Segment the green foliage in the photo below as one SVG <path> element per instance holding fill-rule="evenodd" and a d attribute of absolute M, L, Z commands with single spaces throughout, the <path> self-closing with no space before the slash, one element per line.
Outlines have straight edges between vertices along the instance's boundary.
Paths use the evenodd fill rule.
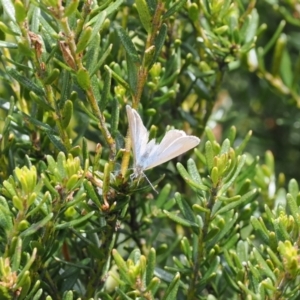
<path fill-rule="evenodd" d="M 133 2 L 115 1 L 44 1 L 2 0 L 0 22 L 1 69 L 0 106 L 0 299 L 56 299 L 61 300 L 84 299 L 299 299 L 299 271 L 300 195 L 297 180 L 291 179 L 286 183 L 284 167 L 278 175 L 277 159 L 256 133 L 265 133 L 268 126 L 289 125 L 291 145 L 299 146 L 298 123 L 300 58 L 299 53 L 299 8 L 296 1 L 241 1 L 227 0 L 171 1 L 137 0 Z M 130 179 L 131 144 L 125 110 L 128 103 L 139 112 L 152 138 L 160 138 L 169 127 L 182 129 L 188 133 L 202 137 L 201 144 L 188 156 L 180 157 L 147 173 L 149 182 L 144 178 Z M 272 149 L 293 153 L 282 133 L 276 136 L 285 142 Z M 260 152 L 266 159 L 262 163 L 256 155 Z M 295 157 L 286 155 L 291 162 L 296 162 Z M 278 112 L 288 112 L 279 119 Z M 158 190 L 158 195 L 151 189 L 151 184 Z M 263 124 L 260 119 L 265 116 L 269 117 Z"/>

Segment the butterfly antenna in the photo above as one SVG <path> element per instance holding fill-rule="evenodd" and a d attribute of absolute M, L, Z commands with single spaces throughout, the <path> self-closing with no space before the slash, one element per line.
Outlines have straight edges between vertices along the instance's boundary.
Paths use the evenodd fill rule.
<path fill-rule="evenodd" d="M 154 187 L 146 175 L 142 172 L 142 174 L 141 174 L 137 177 L 134 173 L 130 175 L 130 179 L 133 180 L 135 179 L 133 178 L 138 178 L 138 183 L 137 183 L 139 186 L 140 179 L 143 177 L 145 177 L 152 189 L 158 194 L 158 192 Z"/>
<path fill-rule="evenodd" d="M 158 192 L 154 187 L 146 175 L 143 173 L 143 175 L 146 179 L 153 190 L 158 194 Z"/>

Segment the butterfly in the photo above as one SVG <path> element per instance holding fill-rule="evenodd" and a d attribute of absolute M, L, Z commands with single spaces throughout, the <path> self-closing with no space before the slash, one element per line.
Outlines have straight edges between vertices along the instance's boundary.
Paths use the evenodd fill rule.
<path fill-rule="evenodd" d="M 134 162 L 133 168 L 134 172 L 130 178 L 139 178 L 146 177 L 152 188 L 155 190 L 154 188 L 145 175 L 144 171 L 164 163 L 178 156 L 195 147 L 200 143 L 200 139 L 195 136 L 186 135 L 184 131 L 174 129 L 167 131 L 161 142 L 157 144 L 154 139 L 149 141 L 149 133 L 143 123 L 137 111 L 126 104 L 126 108 L 129 125 L 129 134 L 132 142 L 132 146 Z"/>

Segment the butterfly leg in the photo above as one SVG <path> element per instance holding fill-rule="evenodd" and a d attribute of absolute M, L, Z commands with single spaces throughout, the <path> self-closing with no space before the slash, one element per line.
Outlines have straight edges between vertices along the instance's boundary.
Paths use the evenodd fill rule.
<path fill-rule="evenodd" d="M 140 176 L 136 176 L 136 174 L 134 173 L 130 175 L 130 177 L 131 181 L 132 181 L 137 178 L 138 180 L 137 184 L 138 186 L 141 179 L 141 178 L 145 177 L 143 178 L 147 178 L 146 179 L 153 190 L 158 194 L 158 192 L 154 187 L 148 178 L 144 173 L 141 173 Z"/>

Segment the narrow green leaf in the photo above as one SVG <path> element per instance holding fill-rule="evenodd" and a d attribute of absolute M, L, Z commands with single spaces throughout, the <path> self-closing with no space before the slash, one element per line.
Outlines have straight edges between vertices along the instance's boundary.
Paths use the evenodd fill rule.
<path fill-rule="evenodd" d="M 75 13 L 76 13 L 79 2 L 79 0 L 72 0 L 72 2 L 71 0 L 65 8 L 64 12 L 64 16 L 67 17 L 68 17 Z"/>
<path fill-rule="evenodd" d="M 224 269 L 223 275 L 225 280 L 228 284 L 236 293 L 240 293 L 240 289 L 235 280 L 234 275 L 233 277 L 231 273 L 229 273 L 228 269 Z M 231 268 L 234 269 L 234 267 Z"/>
<path fill-rule="evenodd" d="M 18 48 L 18 45 L 14 43 L 4 41 L 0 41 L 0 48 L 7 48 L 14 49 Z"/>
<path fill-rule="evenodd" d="M 55 225 L 55 228 L 58 230 L 70 227 L 75 227 L 86 221 L 92 217 L 95 213 L 95 211 L 92 211 L 87 214 L 75 220 L 73 220 L 69 222 L 64 223 Z"/>
<path fill-rule="evenodd" d="M 20 36 L 20 32 L 15 30 L 15 31 L 11 28 L 9 27 L 4 23 L 0 21 L 0 30 L 9 35 L 16 36 Z M 1 41 L 3 44 L 4 46 L 6 43 L 5 41 Z M 9 43 L 8 41 L 8 45 L 13 43 Z M 18 45 L 16 43 L 16 45 L 18 49 Z"/>
<path fill-rule="evenodd" d="M 65 168 L 66 162 L 66 154 L 65 156 L 64 152 L 59 152 L 57 156 L 56 170 L 57 169 L 59 173 L 59 177 L 61 181 L 67 177 L 67 173 Z"/>
<path fill-rule="evenodd" d="M 233 145 L 234 142 L 236 137 L 236 128 L 235 126 L 231 126 L 227 135 L 228 140 L 229 138 L 230 144 L 231 145 Z"/>
<path fill-rule="evenodd" d="M 51 134 L 50 132 L 46 131 L 46 133 L 48 137 L 53 144 L 58 150 L 63 152 L 66 153 L 67 153 L 66 147 L 62 144 L 60 138 L 56 136 Z"/>
<path fill-rule="evenodd" d="M 150 33 L 152 28 L 151 23 L 152 25 L 152 18 L 149 11 L 147 3 L 145 0 L 135 0 L 136 5 L 140 20 L 143 26 L 147 33 Z"/>
<path fill-rule="evenodd" d="M 259 159 L 257 156 L 250 165 L 246 166 L 242 171 L 238 177 L 236 182 L 237 184 L 237 189 L 239 194 L 242 194 L 242 190 L 244 185 L 248 186 L 248 183 L 247 183 L 250 179 L 248 178 L 254 178 L 256 174 L 257 170 L 257 166 Z"/>
<path fill-rule="evenodd" d="M 127 56 L 126 59 L 127 67 L 128 81 L 132 91 L 135 93 L 136 91 L 138 80 L 138 69 L 137 65 L 133 62 L 130 56 Z"/>
<path fill-rule="evenodd" d="M 199 227 L 198 224 L 194 223 L 184 219 L 173 213 L 171 213 L 165 210 L 162 211 L 168 216 L 166 217 L 168 217 L 175 222 L 181 225 L 188 227 L 194 227 L 198 228 Z"/>
<path fill-rule="evenodd" d="M 44 79 L 44 83 L 47 85 L 51 85 L 57 78 L 58 80 L 58 78 L 60 74 L 60 70 L 56 68 L 54 68 L 47 77 L 48 78 Z"/>
<path fill-rule="evenodd" d="M 257 297 L 256 293 L 255 293 L 246 286 L 240 281 L 238 281 L 237 284 L 239 285 L 240 289 L 242 289 L 244 292 L 248 297 L 248 298 L 252 297 L 250 298 L 254 300 L 258 300 L 261 299 Z M 258 282 L 257 284 L 254 286 L 258 286 Z"/>
<path fill-rule="evenodd" d="M 40 221 L 36 223 L 34 223 L 27 229 L 20 234 L 20 237 L 27 237 L 35 233 L 42 228 L 52 219 L 54 214 L 52 213 L 51 213 L 45 217 L 45 218 Z"/>
<path fill-rule="evenodd" d="M 275 49 L 273 54 L 271 66 L 272 66 L 271 71 L 271 73 L 275 78 L 280 77 L 282 62 L 283 64 L 283 58 L 285 53 L 287 42 L 287 35 L 283 33 L 279 36 L 279 37 L 276 42 Z M 287 73 L 287 70 L 285 70 L 285 73 Z"/>
<path fill-rule="evenodd" d="M 16 22 L 15 15 L 15 9 L 12 3 L 12 1 L 8 0 L 1 0 L 2 4 L 2 8 L 6 13 L 10 19 L 11 21 Z"/>
<path fill-rule="evenodd" d="M 112 105 L 111 118 L 111 132 L 113 137 L 116 138 L 118 134 L 118 130 L 120 114 L 120 108 L 118 100 L 115 98 L 113 98 L 112 102 L 111 100 Z"/>
<path fill-rule="evenodd" d="M 249 246 L 247 242 L 245 241 L 240 240 L 237 244 L 237 251 L 236 249 L 237 256 L 242 264 L 247 262 L 249 258 L 248 257 L 248 250 Z"/>
<path fill-rule="evenodd" d="M 91 78 L 91 86 L 95 99 L 99 99 L 100 102 L 101 97 L 99 83 L 100 85 L 100 80 L 97 75 L 93 75 Z M 89 113 L 89 110 L 85 110 L 85 113 L 86 111 L 88 116 L 89 116 L 88 111 Z M 84 105 L 85 109 L 87 108 Z"/>
<path fill-rule="evenodd" d="M 82 158 L 83 162 L 86 162 L 88 160 L 89 154 L 87 141 L 83 136 L 82 141 Z"/>
<path fill-rule="evenodd" d="M 237 243 L 240 240 L 241 236 L 239 233 L 235 233 L 233 234 L 226 239 L 221 245 L 223 249 L 229 249 L 227 250 L 233 249 L 233 248 Z"/>
<path fill-rule="evenodd" d="M 268 246 L 269 243 L 269 238 L 268 231 L 262 224 L 262 220 L 259 221 L 256 217 L 251 217 L 251 223 L 254 229 L 255 230 L 256 230 L 259 235 L 264 241 Z"/>
<path fill-rule="evenodd" d="M 174 98 L 176 94 L 174 90 L 172 89 L 171 89 L 165 93 L 161 96 L 154 97 L 153 100 L 155 102 L 159 104 L 157 105 L 161 105 L 166 102 L 170 101 L 170 99 Z"/>
<path fill-rule="evenodd" d="M 197 166 L 194 160 L 190 158 L 189 160 L 188 158 L 187 166 L 188 172 L 193 180 L 199 184 L 203 184 L 202 183 L 201 177 L 197 168 Z"/>
<path fill-rule="evenodd" d="M 205 237 L 204 236 L 204 241 L 209 241 L 213 239 L 220 231 L 220 228 L 215 226 L 216 225 L 212 225 L 210 229 L 207 233 Z"/>
<path fill-rule="evenodd" d="M 7 213 L 8 212 L 9 212 L 10 209 L 8 203 L 7 199 L 2 196 L 0 196 L 0 207 L 3 207 Z M 14 192 L 14 189 L 13 190 Z"/>
<path fill-rule="evenodd" d="M 101 12 L 87 23 L 86 26 L 90 26 L 93 25 L 92 28 L 93 29 L 89 39 L 89 42 L 92 41 L 99 32 L 104 22 L 107 15 L 106 11 L 103 11 Z"/>
<path fill-rule="evenodd" d="M 257 261 L 260 271 L 266 274 L 269 278 L 273 280 L 273 282 L 276 282 L 276 277 L 272 270 L 270 268 L 266 261 L 264 259 L 256 248 L 254 248 L 253 251 L 253 253 Z"/>
<path fill-rule="evenodd" d="M 62 126 L 65 130 L 67 128 L 70 122 L 73 115 L 73 102 L 71 100 L 67 100 L 64 105 L 62 113 Z"/>
<path fill-rule="evenodd" d="M 166 184 L 160 191 L 158 196 L 155 201 L 155 204 L 157 208 L 160 208 L 164 207 L 165 202 L 166 203 L 171 191 L 171 187 L 172 188 L 170 184 Z"/>
<path fill-rule="evenodd" d="M 297 197 L 299 193 L 299 186 L 296 180 L 295 179 L 291 179 L 289 182 L 288 186 L 288 190 L 290 194 L 291 194 L 294 199 L 297 199 Z"/>
<path fill-rule="evenodd" d="M 41 122 L 38 120 L 24 113 L 22 115 L 25 121 L 29 123 L 29 124 L 33 124 L 35 126 L 40 130 L 45 131 L 43 132 L 48 132 L 55 133 L 55 132 L 52 127 L 45 123 Z"/>
<path fill-rule="evenodd" d="M 14 250 L 15 250 L 13 255 L 12 266 L 12 271 L 17 272 L 19 269 L 21 260 L 22 252 L 22 239 L 20 237 L 16 237 L 16 245 Z"/>
<path fill-rule="evenodd" d="M 105 75 L 103 90 L 101 94 L 101 99 L 99 105 L 101 111 L 104 111 L 109 101 L 110 91 L 111 86 L 111 82 L 112 74 L 110 70 L 106 69 L 106 77 Z"/>
<path fill-rule="evenodd" d="M 219 179 L 219 171 L 217 167 L 213 167 L 211 170 L 210 175 L 213 185 L 213 187 L 216 187 L 218 185 Z"/>
<path fill-rule="evenodd" d="M 23 3 L 19 0 L 15 0 L 14 5 L 15 9 L 15 13 L 16 21 L 19 23 L 23 22 L 26 19 L 27 13 Z"/>
<path fill-rule="evenodd" d="M 28 270 L 25 277 L 24 275 L 24 278 L 20 287 L 21 288 L 21 292 L 18 297 L 19 300 L 23 300 L 26 297 L 31 286 L 31 275 L 29 271 Z"/>
<path fill-rule="evenodd" d="M 203 280 L 208 279 L 212 274 L 217 272 L 220 265 L 220 258 L 221 257 L 217 256 L 211 261 L 210 262 L 209 267 L 206 271 L 202 279 Z"/>
<path fill-rule="evenodd" d="M 99 62 L 94 65 L 91 65 L 91 76 L 95 74 L 103 64 L 106 59 L 110 53 L 112 49 L 112 45 L 111 43 L 103 53 L 101 51 L 100 56 Z"/>
<path fill-rule="evenodd" d="M 62 300 L 73 300 L 73 291 L 68 291 L 64 293 Z"/>
<path fill-rule="evenodd" d="M 147 287 L 151 282 L 153 278 L 156 262 L 156 252 L 154 248 L 151 248 L 147 258 L 146 278 L 146 283 Z"/>
<path fill-rule="evenodd" d="M 52 45 L 53 43 L 57 43 L 57 40 L 59 40 L 59 38 L 58 34 L 51 26 L 48 22 L 48 21 L 44 19 L 42 15 L 40 15 L 39 21 L 41 26 L 40 27 L 41 33 L 42 33 L 45 40 L 49 45 Z M 52 49 L 54 50 L 53 54 L 53 56 L 56 49 Z"/>
<path fill-rule="evenodd" d="M 124 47 L 127 54 L 131 59 L 133 63 L 140 63 L 140 59 L 137 51 L 131 39 L 128 34 L 122 27 L 118 27 L 117 30 L 118 35 Z"/>
<path fill-rule="evenodd" d="M 257 189 L 255 189 L 251 191 L 242 196 L 239 200 L 232 202 L 226 205 L 216 212 L 216 214 L 221 214 L 226 212 L 237 207 L 238 206 L 244 203 L 247 204 L 251 201 L 252 201 L 257 197 L 259 193 Z"/>
<path fill-rule="evenodd" d="M 90 41 L 92 34 L 93 28 L 89 26 L 87 27 L 85 27 L 80 36 L 77 44 L 76 53 L 79 53 L 85 50 L 89 41 Z"/>
<path fill-rule="evenodd" d="M 174 196 L 177 203 L 181 212 L 185 219 L 186 219 L 192 223 L 196 223 L 195 217 L 192 210 L 188 204 L 185 200 L 182 200 L 181 195 L 180 193 L 176 192 Z"/>
<path fill-rule="evenodd" d="M 259 268 L 255 268 L 257 267 L 255 266 L 250 262 L 252 261 L 248 261 L 248 266 L 252 274 L 252 277 L 250 277 L 251 281 L 251 284 L 254 286 L 258 286 L 258 284 L 262 279 L 263 272 L 259 272 Z"/>
<path fill-rule="evenodd" d="M 208 242 L 207 245 L 208 248 L 212 247 L 216 244 L 229 232 L 233 230 L 232 228 L 235 224 L 238 217 L 238 215 L 237 213 L 232 217 L 231 218 L 229 213 L 228 216 L 225 216 L 224 219 L 226 226 L 223 226 L 219 232 L 215 235 L 215 237 Z"/>
<path fill-rule="evenodd" d="M 69 72 L 65 70 L 63 70 L 60 77 L 62 81 L 61 84 L 62 87 L 61 92 L 61 96 L 59 104 L 60 104 L 60 107 L 64 107 L 63 106 L 66 100 L 70 99 L 72 94 L 71 93 L 73 86 L 73 80 Z"/>
<path fill-rule="evenodd" d="M 192 253 L 190 245 L 188 239 L 185 237 L 183 237 L 181 241 L 181 247 L 183 252 L 188 259 L 189 260 L 193 259 L 192 258 Z"/>
<path fill-rule="evenodd" d="M 97 66 L 99 62 L 99 61 L 98 57 L 102 57 L 101 53 L 99 52 L 101 51 L 100 46 L 100 34 L 97 34 L 90 42 L 88 47 L 85 53 L 83 60 L 87 61 L 86 62 L 86 67 L 89 72 L 91 77 L 94 75 L 95 71 L 94 71 Z"/>
<path fill-rule="evenodd" d="M 5 207 L 4 206 L 0 204 L 0 227 L 1 227 L 7 232 L 9 232 L 13 227 L 12 214 L 11 216 L 10 210 Z"/>
<path fill-rule="evenodd" d="M 282 32 L 286 24 L 286 21 L 282 19 L 278 26 L 275 32 L 272 37 L 264 48 L 263 51 L 263 56 L 267 54 L 271 49 L 274 45 Z"/>
<path fill-rule="evenodd" d="M 241 154 L 245 148 L 252 135 L 252 131 L 250 130 L 247 134 L 243 141 L 242 142 L 237 148 L 236 146 L 235 152 L 237 156 Z"/>
<path fill-rule="evenodd" d="M 30 268 L 34 262 L 36 258 L 37 252 L 37 248 L 33 248 L 32 255 L 30 256 L 26 252 L 27 260 L 26 265 L 25 265 L 20 273 L 19 272 L 16 288 L 18 288 L 23 285 L 22 284 L 23 280 L 25 279 L 27 275 L 25 274 L 30 274 L 29 271 Z"/>
<path fill-rule="evenodd" d="M 155 277 L 154 277 L 148 285 L 146 289 L 146 291 L 150 291 L 153 296 L 155 296 L 156 293 L 161 284 L 161 282 L 159 278 Z"/>
<path fill-rule="evenodd" d="M 222 144 L 220 152 L 220 154 L 224 154 L 229 152 L 230 148 L 230 143 L 229 139 L 225 139 Z"/>
<path fill-rule="evenodd" d="M 32 91 L 38 95 L 43 96 L 45 95 L 44 90 L 31 80 L 29 78 L 22 75 L 14 69 L 12 68 L 7 68 L 7 71 L 9 75 L 10 75 L 16 80 L 25 88 L 29 91 Z"/>
<path fill-rule="evenodd" d="M 76 76 L 78 83 L 83 90 L 85 90 L 89 89 L 91 85 L 90 76 L 88 72 L 85 68 L 80 68 L 77 72 Z"/>
<path fill-rule="evenodd" d="M 112 253 L 113 257 L 116 264 L 118 268 L 118 270 L 121 276 L 122 280 L 126 281 L 129 284 L 133 283 L 132 282 L 132 276 L 131 278 L 128 274 L 129 272 L 128 267 L 126 263 L 122 257 L 115 248 L 114 250 L 113 248 Z"/>
<path fill-rule="evenodd" d="M 186 2 L 188 0 L 180 0 L 176 2 L 175 2 L 163 16 L 163 20 L 164 19 L 168 18 L 181 9 Z"/>
<path fill-rule="evenodd" d="M 85 180 L 84 179 L 83 184 L 89 198 L 99 207 L 101 207 L 102 204 L 101 203 L 98 197 L 97 196 L 93 186 L 89 181 Z"/>
<path fill-rule="evenodd" d="M 170 273 L 166 271 L 165 270 L 158 267 L 156 267 L 155 270 L 155 275 L 162 280 L 168 283 L 170 283 L 173 279 L 173 274 Z M 176 245 L 177 247 L 177 244 Z"/>
<path fill-rule="evenodd" d="M 41 297 L 43 293 L 43 289 L 39 289 L 36 293 L 32 298 L 27 297 L 26 300 L 32 300 L 30 299 L 35 300 L 39 300 Z"/>
<path fill-rule="evenodd" d="M 47 154 L 46 158 L 48 166 L 48 170 L 53 174 L 55 169 L 56 169 L 56 162 L 52 156 L 48 155 Z"/>
<path fill-rule="evenodd" d="M 300 226 L 300 218 L 299 209 L 297 203 L 295 199 L 292 195 L 288 193 L 286 196 L 287 200 L 287 203 L 291 213 L 295 221 L 298 225 L 299 228 Z"/>
<path fill-rule="evenodd" d="M 205 126 L 205 132 L 206 136 L 211 143 L 212 144 L 216 142 L 216 137 L 215 139 L 214 133 L 213 133 L 211 128 L 207 126 L 206 128 Z"/>
<path fill-rule="evenodd" d="M 214 165 L 214 154 L 212 144 L 210 141 L 207 141 L 205 144 L 205 154 L 207 166 L 209 171 L 211 171 Z"/>
<path fill-rule="evenodd" d="M 43 180 L 44 185 L 45 185 L 50 193 L 56 197 L 59 197 L 59 193 L 58 192 L 51 184 L 49 180 L 45 174 L 41 174 L 41 176 Z"/>
<path fill-rule="evenodd" d="M 116 290 L 116 291 L 122 298 L 120 299 L 124 300 L 122 299 L 127 300 L 135 300 L 136 298 L 137 297 L 132 298 L 126 295 L 122 290 L 117 287 Z"/>
<path fill-rule="evenodd" d="M 259 16 L 256 9 L 253 9 L 251 15 L 248 15 L 247 18 L 246 23 L 245 21 L 244 25 L 241 30 L 241 36 L 245 38 L 244 42 L 246 43 L 253 42 L 253 40 L 255 37 L 258 26 L 259 18 Z"/>
<path fill-rule="evenodd" d="M 106 65 L 103 67 L 107 70 L 110 70 L 113 78 L 120 84 L 125 88 L 130 91 L 130 87 L 126 81 L 122 78 L 108 66 Z"/>
<path fill-rule="evenodd" d="M 151 14 L 153 16 L 157 6 L 157 4 L 156 0 L 146 0 L 148 8 L 149 8 L 149 11 Z"/>
<path fill-rule="evenodd" d="M 118 0 L 114 2 L 105 9 L 107 16 L 116 11 L 121 4 L 123 4 L 124 0 Z"/>
<path fill-rule="evenodd" d="M 172 300 L 177 299 L 177 293 L 180 282 L 180 274 L 178 273 L 176 273 L 173 279 L 169 285 L 162 299 L 163 300 Z"/>
<path fill-rule="evenodd" d="M 273 222 L 273 224 L 277 240 L 283 242 L 290 239 L 290 236 L 287 230 L 285 223 L 282 222 L 285 222 L 279 219 L 275 219 Z"/>
<path fill-rule="evenodd" d="M 34 285 L 31 289 L 29 295 L 28 293 L 25 299 L 28 300 L 34 299 L 34 300 L 38 300 L 40 298 L 35 297 L 37 298 L 35 298 L 34 295 L 38 295 L 40 290 L 41 292 L 42 290 L 43 289 L 38 290 L 39 287 L 41 282 L 39 281 L 41 280 L 37 280 L 34 284 Z"/>
<path fill-rule="evenodd" d="M 210 213 L 211 210 L 203 207 L 203 206 L 196 204 L 195 203 L 192 207 L 195 212 L 198 213 L 204 213 L 202 212 L 206 213 Z"/>
<path fill-rule="evenodd" d="M 177 163 L 176 166 L 178 171 L 183 178 L 187 184 L 196 189 L 202 191 L 209 191 L 207 190 L 211 189 L 203 184 L 200 184 L 194 181 L 181 163 Z"/>
<path fill-rule="evenodd" d="M 229 181 L 224 184 L 221 188 L 218 193 L 218 195 L 221 195 L 227 191 L 233 184 L 237 177 L 241 171 L 246 161 L 246 155 L 242 155 L 242 156 L 238 158 L 237 168 L 236 169 L 233 175 L 229 177 Z"/>

